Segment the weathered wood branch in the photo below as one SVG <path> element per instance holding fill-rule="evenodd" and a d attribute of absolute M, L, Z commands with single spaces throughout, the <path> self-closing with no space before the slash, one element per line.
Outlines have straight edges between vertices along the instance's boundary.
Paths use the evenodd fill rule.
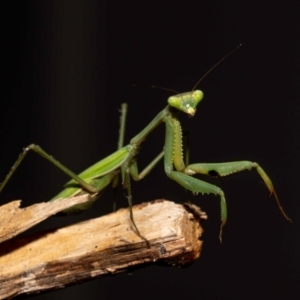
<path fill-rule="evenodd" d="M 24 208 L 20 208 L 21 200 L 16 200 L 8 203 L 0 207 L 0 243 L 13 237 L 23 232 L 46 219 L 51 216 L 68 208 L 76 204 L 87 202 L 90 198 L 89 194 L 81 196 L 68 198 L 64 199 L 60 199 L 56 201 L 52 202 L 48 202 L 38 203 Z"/>
<path fill-rule="evenodd" d="M 102 275 L 113 274 L 144 265 L 154 263 L 181 266 L 189 264 L 199 257 L 202 243 L 199 239 L 202 233 L 199 220 L 207 218 L 205 214 L 190 207 L 189 212 L 181 205 L 165 200 L 158 200 L 134 206 L 133 210 L 136 223 L 142 235 L 146 237 L 149 242 L 149 247 L 135 232 L 129 217 L 129 209 L 122 209 L 114 213 L 94 219 L 61 228 L 55 229 L 18 239 L 8 240 L 0 245 L 0 299 L 5 299 L 26 293 L 33 293 L 60 288 Z M 7 234 L 7 227 L 16 228 L 10 224 L 1 224 L 0 233 L 4 228 L 5 236 L 14 236 L 14 233 Z M 4 216 L 11 222 L 18 222 L 12 217 Z"/>

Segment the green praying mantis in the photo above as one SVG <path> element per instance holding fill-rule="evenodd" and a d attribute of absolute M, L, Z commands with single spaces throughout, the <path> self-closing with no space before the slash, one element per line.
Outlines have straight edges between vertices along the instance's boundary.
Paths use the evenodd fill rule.
<path fill-rule="evenodd" d="M 140 234 L 138 227 L 135 222 L 132 210 L 132 196 L 130 180 L 131 176 L 136 181 L 143 179 L 157 164 L 160 160 L 164 159 L 164 169 L 167 176 L 194 194 L 213 194 L 219 196 L 221 207 L 221 223 L 219 233 L 220 242 L 222 243 L 222 232 L 227 220 L 227 208 L 225 196 L 223 190 L 217 186 L 194 177 L 195 174 L 200 174 L 221 177 L 233 174 L 245 170 L 256 169 L 270 192 L 274 197 L 281 212 L 286 219 L 291 222 L 291 220 L 284 211 L 280 203 L 272 182 L 270 178 L 258 163 L 250 161 L 238 161 L 219 163 L 196 163 L 186 165 L 183 157 L 182 134 L 182 130 L 180 122 L 177 116 L 177 112 L 182 112 L 191 117 L 195 115 L 197 106 L 203 99 L 203 91 L 194 89 L 207 74 L 236 49 L 234 49 L 210 69 L 197 83 L 192 91 L 178 94 L 168 98 L 166 107 L 156 115 L 154 119 L 139 133 L 131 139 L 128 145 L 123 146 L 125 122 L 127 109 L 127 105 L 122 103 L 121 112 L 121 124 L 118 150 L 88 168 L 78 175 L 74 173 L 59 162 L 37 145 L 33 144 L 26 147 L 18 158 L 0 186 L 0 193 L 28 152 L 32 150 L 50 162 L 72 179 L 64 185 L 64 189 L 49 201 L 89 193 L 89 198 L 88 202 L 76 205 L 65 210 L 66 214 L 78 213 L 90 207 L 96 199 L 100 197 L 102 191 L 111 183 L 114 188 L 118 183 L 119 176 L 121 173 L 122 185 L 127 191 L 127 195 L 129 206 L 130 218 L 136 232 L 143 240 L 148 241 L 144 236 Z M 166 128 L 164 148 L 140 173 L 138 169 L 137 158 L 142 144 L 153 130 L 162 123 L 165 123 Z"/>

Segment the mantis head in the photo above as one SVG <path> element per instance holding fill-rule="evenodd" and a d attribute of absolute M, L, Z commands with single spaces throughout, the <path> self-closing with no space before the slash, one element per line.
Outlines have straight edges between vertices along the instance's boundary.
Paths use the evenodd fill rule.
<path fill-rule="evenodd" d="M 220 60 L 207 71 L 198 81 L 193 88 L 191 92 L 181 93 L 178 94 L 174 96 L 172 96 L 168 98 L 168 103 L 170 106 L 175 108 L 191 116 L 195 114 L 198 103 L 202 100 L 204 95 L 202 91 L 200 90 L 195 90 L 195 89 L 204 78 L 222 62 L 229 56 L 242 46 L 244 44 L 240 44 L 236 47 Z"/>
<path fill-rule="evenodd" d="M 170 106 L 175 108 L 191 116 L 194 116 L 198 103 L 202 100 L 204 95 L 202 91 L 200 90 L 193 90 L 195 91 L 183 93 L 172 96 L 168 98 L 168 103 Z"/>

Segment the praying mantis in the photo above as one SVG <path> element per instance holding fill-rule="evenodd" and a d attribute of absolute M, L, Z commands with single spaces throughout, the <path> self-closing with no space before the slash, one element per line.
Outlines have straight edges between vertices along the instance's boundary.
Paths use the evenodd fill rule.
<path fill-rule="evenodd" d="M 281 212 L 286 219 L 291 222 L 291 220 L 285 212 L 280 203 L 271 179 L 258 163 L 250 161 L 238 161 L 218 163 L 195 163 L 186 165 L 183 157 L 182 130 L 177 114 L 181 112 L 191 117 L 195 115 L 198 104 L 202 101 L 204 95 L 202 91 L 195 89 L 201 80 L 216 66 L 233 52 L 233 50 L 215 65 L 201 78 L 190 92 L 179 93 L 168 98 L 166 107 L 156 115 L 152 121 L 141 131 L 131 139 L 128 145 L 123 146 L 124 131 L 127 108 L 127 104 L 122 104 L 121 111 L 121 124 L 118 150 L 93 165 L 77 175 L 63 165 L 37 145 L 33 144 L 26 147 L 18 158 L 0 186 L 0 193 L 6 184 L 29 151 L 34 151 L 54 165 L 72 179 L 64 185 L 63 190 L 49 201 L 89 193 L 89 199 L 86 203 L 76 205 L 65 210 L 66 214 L 78 213 L 90 207 L 96 199 L 100 197 L 102 191 L 111 183 L 114 188 L 118 183 L 119 176 L 121 173 L 122 185 L 127 191 L 127 196 L 129 205 L 130 219 L 136 232 L 143 240 L 148 241 L 139 231 L 132 212 L 132 196 L 130 179 L 138 181 L 144 178 L 156 166 L 159 161 L 164 160 L 164 170 L 167 176 L 194 194 L 213 194 L 219 196 L 221 209 L 221 221 L 219 233 L 219 239 L 222 244 L 222 232 L 227 220 L 227 208 L 225 196 L 223 189 L 192 176 L 198 174 L 222 177 L 246 170 L 256 169 L 270 193 L 274 197 Z M 142 144 L 153 130 L 164 122 L 166 127 L 165 140 L 163 149 L 140 173 L 138 169 L 137 159 Z"/>

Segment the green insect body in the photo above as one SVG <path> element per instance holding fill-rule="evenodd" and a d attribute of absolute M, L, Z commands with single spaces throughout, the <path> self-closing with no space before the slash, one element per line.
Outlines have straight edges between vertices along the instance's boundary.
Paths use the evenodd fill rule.
<path fill-rule="evenodd" d="M 225 195 L 221 188 L 214 185 L 193 177 L 196 174 L 226 176 L 238 172 L 255 168 L 263 180 L 271 194 L 273 194 L 282 213 L 287 220 L 291 221 L 281 206 L 273 185 L 269 177 L 266 173 L 256 162 L 246 161 L 242 161 L 219 163 L 202 163 L 190 164 L 186 166 L 183 158 L 182 133 L 180 122 L 177 117 L 177 110 L 194 117 L 197 106 L 203 98 L 203 92 L 199 90 L 195 90 L 191 92 L 178 94 L 174 96 L 169 97 L 167 107 L 160 112 L 141 132 L 131 139 L 129 144 L 123 148 L 123 144 L 125 125 L 125 118 L 127 110 L 127 105 L 122 103 L 122 113 L 120 134 L 118 150 L 90 167 L 78 175 L 74 173 L 61 164 L 37 145 L 32 144 L 25 148 L 0 186 L 0 193 L 18 166 L 29 151 L 33 150 L 52 163 L 69 176 L 71 180 L 65 184 L 64 189 L 52 199 L 50 201 L 86 193 L 90 193 L 90 200 L 86 203 L 68 208 L 65 212 L 69 214 L 72 213 L 77 213 L 88 208 L 100 196 L 102 191 L 110 184 L 115 184 L 121 173 L 122 183 L 123 187 L 127 189 L 130 214 L 130 218 L 138 235 L 145 240 L 147 239 L 140 234 L 132 213 L 132 197 L 130 183 L 130 177 L 137 181 L 145 177 L 156 165 L 162 159 L 164 159 L 164 168 L 167 176 L 194 194 L 213 194 L 219 196 L 221 205 L 221 223 L 219 237 L 222 243 L 222 231 L 227 219 L 227 209 Z M 163 150 L 140 172 L 138 171 L 137 158 L 142 144 L 149 134 L 161 123 L 165 123 L 166 127 L 165 142 Z"/>

